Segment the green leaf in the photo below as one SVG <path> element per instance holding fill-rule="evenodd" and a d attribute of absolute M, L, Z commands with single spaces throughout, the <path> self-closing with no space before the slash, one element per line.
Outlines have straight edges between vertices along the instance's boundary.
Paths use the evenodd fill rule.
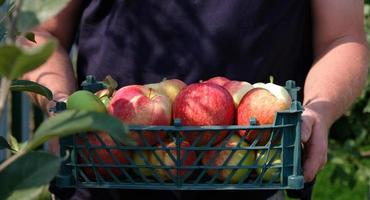
<path fill-rule="evenodd" d="M 52 17 L 58 13 L 67 5 L 70 0 L 24 0 L 19 13 L 17 21 L 17 27 L 20 32 L 25 32 L 36 26 L 42 22 Z"/>
<path fill-rule="evenodd" d="M 45 186 L 45 185 L 43 186 L 34 187 L 30 187 L 23 189 L 19 189 L 12 193 L 10 196 L 6 197 L 6 200 L 40 200 L 40 198 L 39 198 L 43 191 L 43 189 Z"/>
<path fill-rule="evenodd" d="M 11 134 L 10 133 L 10 138 L 9 142 L 12 149 L 16 152 L 18 152 L 20 149 L 20 145 L 15 137 Z"/>
<path fill-rule="evenodd" d="M 39 94 L 46 97 L 48 100 L 52 100 L 53 99 L 53 95 L 51 91 L 47 88 L 44 86 L 32 81 L 24 80 L 13 80 L 10 87 L 10 90 L 15 91 L 20 91 L 31 92 Z"/>
<path fill-rule="evenodd" d="M 8 142 L 7 141 L 3 136 L 0 136 L 0 150 L 5 149 L 12 149 Z"/>
<path fill-rule="evenodd" d="M 50 192 L 49 191 L 49 185 L 45 185 L 42 189 L 41 193 L 37 198 L 37 200 L 52 200 L 52 197 Z"/>
<path fill-rule="evenodd" d="M 370 15 L 370 5 L 364 5 L 364 15 L 366 16 Z"/>
<path fill-rule="evenodd" d="M 366 181 L 367 177 L 368 178 L 366 174 L 366 172 L 367 171 L 363 170 L 360 169 L 356 171 L 355 176 L 356 179 L 361 182 Z"/>
<path fill-rule="evenodd" d="M 30 41 L 32 42 L 37 43 L 35 39 L 35 34 L 32 32 L 28 32 L 25 34 L 25 38 Z"/>
<path fill-rule="evenodd" d="M 49 191 L 49 185 L 46 185 L 35 188 L 30 188 L 19 190 L 6 199 L 9 200 L 23 200 L 21 199 L 28 200 L 52 200 L 51 194 Z M 32 195 L 29 195 L 30 194 Z"/>
<path fill-rule="evenodd" d="M 0 192 L 1 196 L 0 199 L 6 199 L 11 200 L 34 199 L 38 197 L 41 193 L 44 186 L 48 184 L 52 179 L 58 173 L 61 162 L 61 159 L 48 153 L 44 152 L 31 152 L 22 156 L 0 172 Z"/>
<path fill-rule="evenodd" d="M 56 47 L 56 40 L 50 40 L 45 44 L 41 46 L 36 48 L 26 49 L 22 49 L 14 45 L 5 45 L 0 47 L 0 76 L 5 76 L 9 79 L 13 80 L 21 76 L 25 73 L 30 71 L 38 67 L 46 61 L 51 55 Z"/>
<path fill-rule="evenodd" d="M 343 158 L 337 157 L 333 157 L 335 158 L 331 159 L 331 161 L 333 164 L 340 165 L 345 164 L 345 160 L 344 162 Z"/>
<path fill-rule="evenodd" d="M 364 113 L 370 113 L 370 98 L 367 103 L 367 104 L 363 110 Z"/>
<path fill-rule="evenodd" d="M 0 0 L 0 6 L 2 6 L 4 4 L 5 0 Z"/>
<path fill-rule="evenodd" d="M 58 137 L 62 137 L 87 131 L 102 131 L 106 132 L 111 136 L 118 141 L 123 143 L 127 145 L 136 145 L 136 142 L 129 137 L 127 127 L 118 119 L 114 117 L 104 113 L 100 113 L 91 111 L 73 110 L 68 110 L 57 114 L 42 123 L 36 131 L 34 136 L 32 140 L 30 140 L 28 145 L 27 150 L 33 149 L 45 142 L 51 138 Z"/>

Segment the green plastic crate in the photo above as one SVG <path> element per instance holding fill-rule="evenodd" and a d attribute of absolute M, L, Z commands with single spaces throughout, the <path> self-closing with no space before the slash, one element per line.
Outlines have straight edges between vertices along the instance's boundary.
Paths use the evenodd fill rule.
<path fill-rule="evenodd" d="M 273 125 L 256 125 L 255 119 L 250 120 L 250 126 L 182 126 L 180 120 L 176 119 L 173 126 L 129 126 L 129 130 L 138 135 L 145 145 L 139 146 L 124 146 L 110 138 L 103 141 L 100 133 L 83 133 L 73 136 L 60 139 L 61 149 L 61 156 L 65 156 L 66 149 L 71 152 L 67 160 L 63 162 L 60 173 L 56 178 L 57 187 L 104 188 L 179 190 L 212 190 L 249 189 L 253 190 L 260 189 L 303 189 L 304 182 L 301 166 L 301 135 L 300 131 L 301 115 L 303 109 L 297 98 L 298 87 L 296 87 L 294 81 L 286 81 L 286 87 L 292 98 L 292 103 L 289 110 L 277 113 L 275 120 Z M 232 146 L 226 145 L 230 140 L 235 138 L 241 130 L 249 132 L 254 131 L 257 135 L 256 139 L 248 146 L 241 145 L 245 135 Z M 90 75 L 82 85 L 83 88 L 94 92 L 103 88 L 102 84 Z M 191 145 L 184 145 L 184 134 L 195 133 L 199 136 Z M 258 145 L 259 140 L 267 130 L 270 135 L 268 142 L 264 145 Z M 207 145 L 196 145 L 204 134 L 211 134 Z M 153 146 L 149 145 L 144 134 L 152 134 L 157 144 Z M 219 134 L 227 135 L 218 145 L 213 144 Z M 65 104 L 59 103 L 57 107 L 59 111 L 65 109 Z M 166 143 L 168 139 L 175 142 L 169 148 Z M 263 152 L 266 156 L 257 156 L 257 152 Z M 224 155 L 224 159 L 219 159 L 220 155 Z M 166 142 L 162 136 L 166 135 Z M 204 157 L 208 157 L 207 163 Z M 280 159 L 280 163 L 275 160 L 276 159 Z M 217 161 L 218 165 L 214 165 Z"/>

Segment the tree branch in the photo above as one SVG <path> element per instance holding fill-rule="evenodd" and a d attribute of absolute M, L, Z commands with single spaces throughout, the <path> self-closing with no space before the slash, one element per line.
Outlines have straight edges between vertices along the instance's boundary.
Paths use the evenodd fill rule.
<path fill-rule="evenodd" d="M 366 151 L 361 151 L 360 153 L 362 157 L 367 157 L 365 158 L 370 157 L 370 150 Z"/>

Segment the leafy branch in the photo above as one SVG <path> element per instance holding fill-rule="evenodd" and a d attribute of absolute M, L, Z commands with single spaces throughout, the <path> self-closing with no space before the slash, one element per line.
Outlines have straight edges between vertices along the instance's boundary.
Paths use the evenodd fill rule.
<path fill-rule="evenodd" d="M 11 150 L 13 155 L 0 164 L 0 199 L 35 199 L 39 198 L 52 178 L 58 173 L 61 163 L 61 159 L 48 153 L 35 151 L 35 149 L 50 139 L 64 137 L 86 131 L 103 131 L 107 133 L 117 141 L 127 144 L 134 144 L 132 139 L 129 138 L 126 126 L 119 120 L 106 114 L 80 110 L 68 110 L 57 114 L 43 122 L 38 128 L 31 139 L 27 141 L 22 145 L 11 136 L 9 143 L 5 137 L 0 137 L 0 150 L 7 149 Z M 16 43 L 17 37 L 24 37 L 35 43 L 35 35 L 31 32 L 32 28 L 56 14 L 67 5 L 70 0 L 30 0 L 26 1 L 20 0 L 0 0 L 0 76 L 1 80 L 0 91 L 0 119 L 4 109 L 8 96 L 9 90 L 32 92 L 44 96 L 50 100 L 53 100 L 53 93 L 46 87 L 34 82 L 25 80 L 18 80 L 22 75 L 35 69 L 44 63 L 52 54 L 57 46 L 57 41 L 51 39 L 43 45 L 39 45 L 35 48 L 25 48 Z"/>

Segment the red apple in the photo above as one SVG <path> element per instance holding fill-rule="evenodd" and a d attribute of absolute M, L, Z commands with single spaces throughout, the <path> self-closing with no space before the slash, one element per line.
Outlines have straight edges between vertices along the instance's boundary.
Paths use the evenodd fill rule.
<path fill-rule="evenodd" d="M 250 119 L 254 117 L 258 125 L 273 124 L 276 114 L 276 112 L 289 109 L 291 102 L 291 98 L 288 92 L 284 87 L 271 83 L 263 84 L 259 83 L 254 85 L 254 88 L 245 94 L 239 105 L 237 109 L 237 125 L 250 125 Z M 265 145 L 269 139 L 271 131 L 267 130 L 255 131 L 257 130 L 252 130 L 247 133 L 246 139 L 250 144 L 256 139 L 258 134 L 261 134 L 262 136 L 257 144 L 260 145 Z M 239 131 L 240 135 L 244 135 L 247 131 Z"/>
<path fill-rule="evenodd" d="M 175 148 L 177 147 L 175 142 L 171 142 L 166 145 L 167 146 L 165 147 L 170 149 L 168 153 L 163 147 L 159 146 L 158 148 L 162 148 L 151 153 L 150 158 L 151 163 L 153 166 L 165 166 L 170 167 L 169 172 L 165 169 L 156 168 L 158 169 L 156 169 L 159 175 L 162 179 L 163 180 L 170 180 L 172 175 L 172 177 L 176 177 L 178 172 L 181 177 L 185 178 L 189 176 L 193 171 L 192 169 L 183 169 L 177 170 L 176 167 L 177 158 L 179 151 Z M 185 167 L 186 166 L 194 166 L 195 164 L 196 159 L 196 155 L 195 151 L 188 150 L 182 149 L 179 156 L 181 161 L 181 166 Z M 190 147 L 190 145 L 187 141 L 183 141 L 181 144 L 181 148 L 183 148 Z M 163 165 L 161 163 L 158 159 L 158 158 L 162 160 L 163 164 Z M 170 155 L 171 153 L 173 157 L 173 160 Z M 154 155 L 156 154 L 157 156 Z"/>
<path fill-rule="evenodd" d="M 223 125 L 231 125 L 234 120 L 235 109 L 232 97 L 226 89 L 218 85 L 210 83 L 194 83 L 181 90 L 174 102 L 173 107 L 173 117 L 180 119 L 182 124 L 188 126 L 200 126 Z M 215 132 L 208 131 L 204 132 L 183 132 L 186 141 L 193 143 L 199 135 L 201 138 L 196 145 L 206 145 L 215 134 Z M 227 132 L 224 131 L 219 134 L 213 144 L 217 143 L 224 138 Z"/>
<path fill-rule="evenodd" d="M 252 166 L 255 161 L 255 151 L 247 150 L 235 150 L 234 154 L 231 155 L 232 151 L 232 148 L 244 148 L 249 146 L 245 141 L 241 141 L 239 146 L 237 146 L 241 139 L 238 135 L 234 135 L 226 142 L 225 147 L 231 149 L 218 151 L 217 150 L 207 151 L 202 159 L 202 164 L 206 166 L 219 167 L 234 166 L 241 166 L 245 167 Z M 217 179 L 224 181 L 230 176 L 233 171 L 235 171 L 230 180 L 231 183 L 238 183 L 241 179 L 245 178 L 246 179 L 251 172 L 253 168 L 240 168 L 235 170 L 231 169 L 211 169 L 206 172 L 211 176 L 215 176 L 219 171 Z M 221 147 L 221 143 L 216 147 Z"/>
<path fill-rule="evenodd" d="M 159 93 L 154 90 L 141 85 L 132 85 L 121 88 L 117 91 L 111 100 L 108 106 L 108 112 L 112 115 L 118 118 L 126 124 L 131 125 L 170 125 L 171 121 L 171 114 L 172 112 L 171 103 L 168 97 Z M 160 138 L 164 138 L 164 133 L 144 131 L 143 135 L 149 145 L 153 145 L 157 142 L 158 134 Z M 139 133 L 131 130 L 130 134 L 140 146 L 145 144 Z"/>
<path fill-rule="evenodd" d="M 79 145 L 83 145 L 81 149 L 78 150 L 78 159 L 79 163 L 100 164 L 128 164 L 127 156 L 131 156 L 129 151 L 120 150 L 116 148 L 117 146 L 113 139 L 107 134 L 103 132 L 95 133 L 87 133 L 87 137 L 84 140 L 80 135 L 75 142 Z M 112 168 L 104 167 L 97 167 L 97 171 L 103 178 L 112 179 L 111 173 L 113 174 L 118 177 L 122 175 L 122 170 L 117 167 L 110 167 Z M 95 175 L 92 167 L 82 167 L 87 177 L 97 180 Z M 84 159 L 82 158 L 82 154 L 86 158 Z M 92 148 L 88 148 L 89 145 Z M 98 136 L 100 139 L 99 141 Z M 88 160 L 88 162 L 85 161 Z"/>
<path fill-rule="evenodd" d="M 158 83 L 147 84 L 145 85 L 146 87 L 154 89 L 163 94 L 167 96 L 171 100 L 171 104 L 174 101 L 177 95 L 180 91 L 180 90 L 186 86 L 186 84 L 182 81 L 178 79 L 170 79 L 168 80 L 164 79 L 164 80 Z"/>
<path fill-rule="evenodd" d="M 244 81 L 228 81 L 223 87 L 230 93 L 233 98 L 235 106 L 237 107 L 239 104 L 241 100 L 246 93 L 254 87 L 249 83 Z"/>
<path fill-rule="evenodd" d="M 216 77 L 214 77 L 209 79 L 205 81 L 202 82 L 205 83 L 212 83 L 216 84 L 220 86 L 223 86 L 230 81 L 229 79 L 224 77 L 218 76 Z"/>

